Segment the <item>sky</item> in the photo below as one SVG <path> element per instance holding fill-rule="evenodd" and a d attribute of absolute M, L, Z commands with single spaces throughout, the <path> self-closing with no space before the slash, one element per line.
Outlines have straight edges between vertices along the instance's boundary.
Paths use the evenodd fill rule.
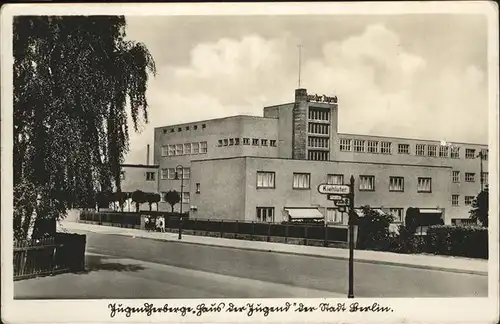
<path fill-rule="evenodd" d="M 153 127 L 242 114 L 262 116 L 264 106 L 292 102 L 298 85 L 299 57 L 298 44 L 302 45 L 301 62 L 301 87 L 313 93 L 337 96 L 339 101 L 339 132 L 343 133 L 418 138 L 454 142 L 488 143 L 487 24 L 486 16 L 459 14 L 415 14 L 411 15 L 236 16 L 127 16 L 127 38 L 146 44 L 154 59 L 159 73 L 148 82 L 149 124 L 142 124 L 140 133 L 130 132 L 130 151 L 124 162 L 129 163 L 146 163 L 146 144 L 153 145 Z"/>

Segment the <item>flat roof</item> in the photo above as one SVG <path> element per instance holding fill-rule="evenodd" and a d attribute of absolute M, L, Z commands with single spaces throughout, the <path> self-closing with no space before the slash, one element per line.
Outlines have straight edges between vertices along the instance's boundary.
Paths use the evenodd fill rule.
<path fill-rule="evenodd" d="M 173 124 L 156 127 L 153 129 L 159 129 L 173 127 L 190 125 L 197 124 L 201 124 L 216 121 L 227 119 L 240 118 L 247 118 L 262 119 L 275 120 L 278 118 L 270 117 L 265 117 L 261 116 L 249 115 L 239 114 L 241 115 L 234 115 L 225 117 L 217 118 L 202 120 L 183 123 L 177 124 Z"/>
<path fill-rule="evenodd" d="M 426 167 L 450 169 L 454 167 L 451 166 L 435 165 L 411 164 L 407 163 L 399 163 L 377 162 L 372 162 L 350 161 L 336 160 L 320 161 L 300 159 L 285 158 L 275 157 L 247 156 L 235 156 L 233 157 L 228 157 L 207 159 L 191 160 L 191 162 L 195 162 L 214 161 L 220 160 L 243 159 L 250 158 L 257 159 L 280 160 L 295 161 L 299 161 L 311 163 L 336 163 L 359 164 L 387 165 L 395 166 L 418 167 Z"/>
<path fill-rule="evenodd" d="M 122 164 L 119 166 L 124 167 L 141 168 L 159 168 L 159 165 L 153 164 L 154 165 L 138 164 Z"/>

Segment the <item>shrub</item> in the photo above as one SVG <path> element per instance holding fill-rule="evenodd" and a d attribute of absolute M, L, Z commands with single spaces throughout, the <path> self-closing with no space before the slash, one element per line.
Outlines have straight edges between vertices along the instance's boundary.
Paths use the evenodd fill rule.
<path fill-rule="evenodd" d="M 368 205 L 363 208 L 363 216 L 357 219 L 358 229 L 358 246 L 360 249 L 383 250 L 389 250 L 390 240 L 389 226 L 393 219 L 393 217 L 384 213 L 379 212 L 370 208 Z"/>
<path fill-rule="evenodd" d="M 399 253 L 406 253 L 404 254 L 413 253 L 421 253 L 426 251 L 426 241 L 424 236 L 414 235 L 413 231 L 408 229 L 406 226 L 400 225 L 398 230 L 398 234 L 392 235 L 390 239 L 389 251 Z"/>
<path fill-rule="evenodd" d="M 459 256 L 475 258 L 488 258 L 488 232 L 487 228 L 481 227 L 451 226 L 453 225 L 436 225 L 429 227 L 426 235 L 427 247 L 427 252 L 435 254 Z"/>

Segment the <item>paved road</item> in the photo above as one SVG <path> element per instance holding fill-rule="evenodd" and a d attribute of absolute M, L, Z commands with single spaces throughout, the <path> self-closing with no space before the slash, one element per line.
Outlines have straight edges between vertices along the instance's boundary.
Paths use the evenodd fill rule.
<path fill-rule="evenodd" d="M 144 298 L 190 298 L 203 297 L 254 298 L 277 297 L 313 297 L 344 296 L 347 291 L 347 261 L 294 255 L 233 249 L 128 237 L 124 236 L 93 233 L 87 232 L 87 252 L 112 256 L 119 259 L 99 256 L 89 256 L 89 269 L 114 270 L 113 280 L 125 288 L 133 284 L 137 294 Z M 487 276 L 453 273 L 379 264 L 355 263 L 355 297 L 487 297 Z M 119 297 L 128 298 L 117 287 L 115 291 L 102 291 L 103 296 L 90 295 L 86 298 L 112 298 Z M 28 284 L 23 283 L 16 297 L 30 296 Z M 102 271 L 91 271 L 88 276 Z M 57 276 L 49 279 L 59 280 Z"/>

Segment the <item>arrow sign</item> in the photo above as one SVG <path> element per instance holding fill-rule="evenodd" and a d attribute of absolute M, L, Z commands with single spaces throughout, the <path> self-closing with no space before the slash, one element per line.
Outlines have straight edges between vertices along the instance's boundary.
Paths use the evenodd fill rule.
<path fill-rule="evenodd" d="M 320 184 L 318 187 L 318 192 L 322 194 L 344 195 L 346 195 L 350 193 L 350 188 L 348 185 L 344 185 L 324 184 Z"/>
<path fill-rule="evenodd" d="M 337 195 L 328 194 L 327 199 L 330 200 L 334 201 L 343 199 L 343 196 Z"/>
<path fill-rule="evenodd" d="M 336 200 L 335 199 L 334 204 L 339 207 L 344 207 L 348 206 L 350 202 L 348 198 L 344 198 L 340 200 Z"/>

